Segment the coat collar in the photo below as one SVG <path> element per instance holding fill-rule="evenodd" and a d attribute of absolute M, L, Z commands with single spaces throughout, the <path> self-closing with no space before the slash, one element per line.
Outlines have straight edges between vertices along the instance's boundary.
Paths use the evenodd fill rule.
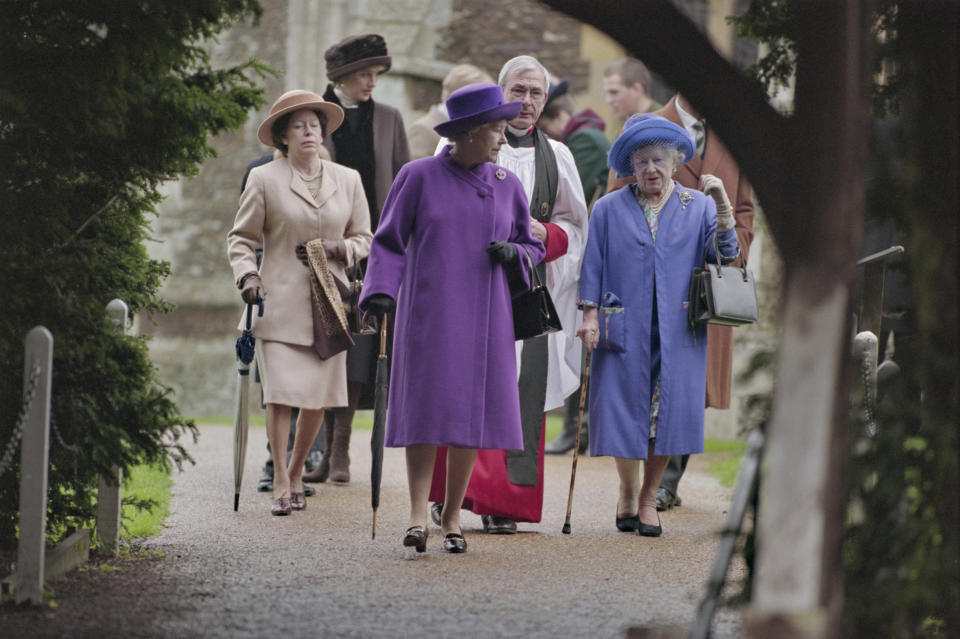
<path fill-rule="evenodd" d="M 295 170 L 286 158 L 284 158 L 289 171 L 289 185 L 291 190 L 314 208 L 320 208 L 336 193 L 337 187 L 330 170 L 331 163 L 322 159 L 320 160 L 322 171 L 322 176 L 318 196 L 315 198 L 311 195 L 304 182 L 296 174 Z"/>

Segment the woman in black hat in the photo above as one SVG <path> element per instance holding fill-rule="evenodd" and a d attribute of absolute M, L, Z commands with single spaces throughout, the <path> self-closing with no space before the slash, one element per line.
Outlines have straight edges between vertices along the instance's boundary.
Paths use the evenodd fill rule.
<path fill-rule="evenodd" d="M 360 174 L 369 207 L 371 229 L 375 230 L 389 189 L 401 167 L 411 159 L 402 117 L 397 109 L 373 100 L 372 94 L 380 74 L 390 69 L 391 61 L 384 39 L 378 34 L 351 35 L 325 51 L 327 77 L 331 83 L 324 94 L 324 99 L 343 108 L 345 113 L 344 125 L 322 141 L 333 161 L 357 170 Z M 349 406 L 328 411 L 324 424 L 324 448 L 323 457 L 315 472 L 307 475 L 307 480 L 349 482 L 349 445 L 354 413 L 358 406 L 372 407 L 372 393 L 365 393 L 364 388 L 373 389 L 379 344 L 377 335 L 358 335 L 355 346 L 348 352 L 347 366 Z"/>

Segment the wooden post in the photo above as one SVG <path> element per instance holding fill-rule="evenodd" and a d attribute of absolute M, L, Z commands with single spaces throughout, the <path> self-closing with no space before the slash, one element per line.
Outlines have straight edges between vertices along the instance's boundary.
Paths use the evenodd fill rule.
<path fill-rule="evenodd" d="M 96 521 L 97 533 L 105 553 L 115 555 L 119 548 L 122 507 L 122 469 L 118 466 L 114 466 L 110 476 L 103 476 L 99 477 L 98 497 Z M 129 309 L 125 302 L 119 299 L 114 299 L 107 306 L 108 315 L 115 323 L 118 332 L 126 333 L 129 325 Z"/>
<path fill-rule="evenodd" d="M 37 604 L 42 603 L 43 595 L 47 496 L 51 383 L 52 373 L 53 335 L 45 327 L 37 326 L 29 332 L 26 339 L 24 373 L 24 393 L 28 393 L 34 376 L 33 398 L 26 417 L 21 447 L 21 469 L 19 535 L 17 561 L 15 595 L 17 603 L 28 601 Z"/>

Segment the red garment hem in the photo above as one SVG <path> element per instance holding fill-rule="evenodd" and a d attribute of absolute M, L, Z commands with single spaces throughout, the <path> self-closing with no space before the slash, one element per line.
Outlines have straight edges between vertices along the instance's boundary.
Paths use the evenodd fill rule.
<path fill-rule="evenodd" d="M 510 482 L 506 466 L 506 450 L 479 450 L 462 508 L 478 514 L 509 518 L 515 521 L 536 523 L 542 520 L 543 493 L 545 413 L 540 433 L 537 463 L 537 484 L 533 486 L 518 486 Z M 443 502 L 445 494 L 446 463 L 446 447 L 438 446 L 429 500 L 433 502 Z"/>

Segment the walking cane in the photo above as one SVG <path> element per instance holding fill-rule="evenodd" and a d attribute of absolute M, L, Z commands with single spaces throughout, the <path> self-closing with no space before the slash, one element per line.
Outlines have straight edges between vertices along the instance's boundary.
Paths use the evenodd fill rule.
<path fill-rule="evenodd" d="M 570 523 L 571 517 L 573 494 L 579 453 L 583 414 L 588 390 L 592 350 L 587 350 L 580 391 L 580 395 L 578 417 L 573 457 L 569 490 L 565 521 L 562 528 L 562 534 L 571 534 L 571 527 Z"/>

